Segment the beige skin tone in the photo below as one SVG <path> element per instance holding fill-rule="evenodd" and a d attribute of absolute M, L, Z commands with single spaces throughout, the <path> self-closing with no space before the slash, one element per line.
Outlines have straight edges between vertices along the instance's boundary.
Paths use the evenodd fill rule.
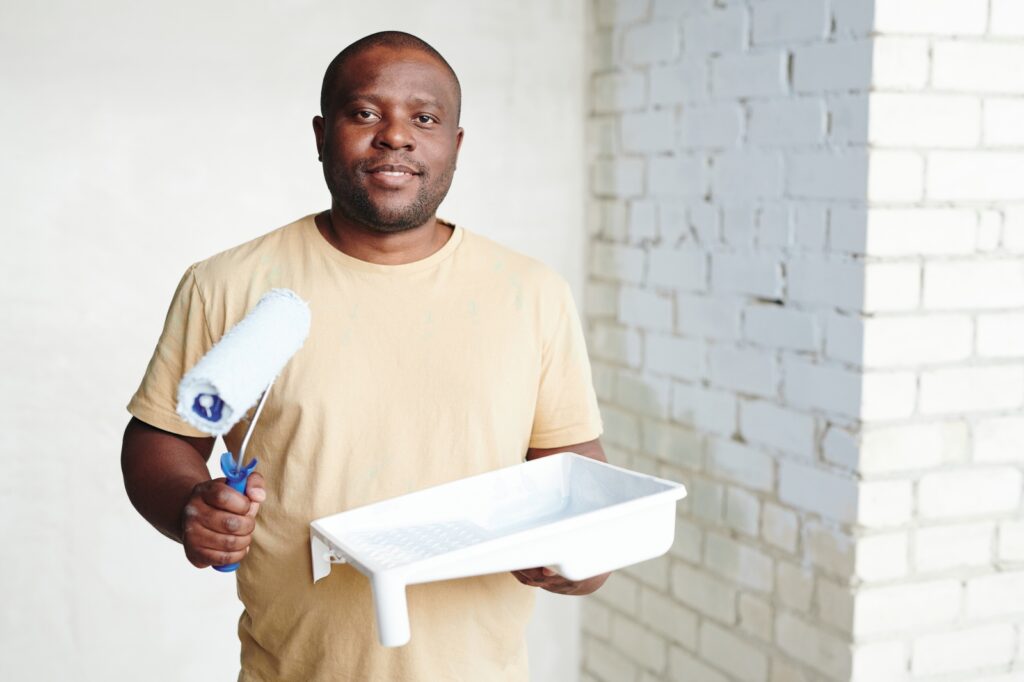
<path fill-rule="evenodd" d="M 326 117 L 312 119 L 316 146 L 327 176 L 358 184 L 375 208 L 398 213 L 425 191 L 438 198 L 447 191 L 445 172 L 453 170 L 464 132 L 457 124 L 457 94 L 445 69 L 429 55 L 414 50 L 377 47 L 357 55 L 338 78 L 337 97 Z M 199 568 L 242 561 L 249 549 L 259 507 L 266 498 L 263 477 L 256 471 L 249 478 L 245 496 L 229 488 L 223 478 L 211 479 L 206 467 L 215 439 L 186 437 L 163 431 L 133 418 L 124 432 L 122 466 L 127 493 L 138 511 L 165 535 L 183 544 L 187 560 Z M 453 233 L 432 215 L 414 227 L 391 233 L 375 230 L 358 222 L 335 196 L 330 210 L 315 217 L 318 229 L 328 242 L 347 255 L 372 263 L 395 265 L 419 261 L 438 251 Z M 520 582 L 560 594 L 587 595 L 603 585 L 608 574 L 573 582 L 543 567 L 513 572 Z M 568 450 L 606 462 L 599 440 L 553 448 L 530 448 L 525 455 L 527 461 Z"/>

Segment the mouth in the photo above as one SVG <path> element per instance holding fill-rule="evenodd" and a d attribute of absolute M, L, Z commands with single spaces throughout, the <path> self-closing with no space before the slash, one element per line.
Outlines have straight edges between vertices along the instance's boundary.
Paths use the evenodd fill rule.
<path fill-rule="evenodd" d="M 384 191 L 394 191 L 412 187 L 418 182 L 417 178 L 423 174 L 412 167 L 400 164 L 378 164 L 366 168 L 364 172 L 370 184 Z"/>
<path fill-rule="evenodd" d="M 405 165 L 386 164 L 382 164 L 367 169 L 366 173 L 373 174 L 377 174 L 389 177 L 396 177 L 420 175 L 421 173 Z"/>

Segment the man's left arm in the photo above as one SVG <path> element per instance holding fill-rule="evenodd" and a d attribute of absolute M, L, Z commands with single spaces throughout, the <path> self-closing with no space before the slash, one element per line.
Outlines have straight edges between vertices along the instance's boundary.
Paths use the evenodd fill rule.
<path fill-rule="evenodd" d="M 533 568 L 513 572 L 516 578 L 523 584 L 542 588 L 551 592 L 566 595 L 587 595 L 601 587 L 610 574 L 606 573 L 581 581 L 571 581 L 546 568 Z M 527 461 L 562 452 L 572 452 L 604 462 L 608 461 L 599 440 L 596 439 L 582 443 L 552 448 L 528 448 L 526 456 Z"/>

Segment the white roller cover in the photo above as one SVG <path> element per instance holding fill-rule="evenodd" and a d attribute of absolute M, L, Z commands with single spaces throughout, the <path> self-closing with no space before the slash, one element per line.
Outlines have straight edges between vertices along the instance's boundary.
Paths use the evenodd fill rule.
<path fill-rule="evenodd" d="M 189 424 L 214 436 L 224 435 L 256 403 L 263 392 L 303 344 L 309 333 L 311 316 L 308 304 L 291 290 L 280 288 L 268 291 L 245 317 L 227 332 L 182 379 L 179 385 L 177 412 Z"/>

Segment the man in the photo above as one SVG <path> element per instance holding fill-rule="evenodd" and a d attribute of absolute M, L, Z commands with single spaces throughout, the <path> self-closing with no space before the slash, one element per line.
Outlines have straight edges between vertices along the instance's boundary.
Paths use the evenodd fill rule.
<path fill-rule="evenodd" d="M 452 68 L 432 47 L 407 33 L 387 32 L 368 36 L 343 50 L 327 68 L 314 133 L 332 203 L 329 211 L 303 219 L 190 267 L 176 291 L 158 347 L 129 409 L 133 416 L 125 432 L 122 459 L 127 492 L 140 513 L 164 534 L 182 543 L 188 560 L 198 567 L 239 562 L 238 593 L 245 607 L 238 628 L 243 650 L 241 680 L 522 681 L 527 678 L 524 631 L 532 605 L 532 585 L 563 594 L 586 594 L 600 587 L 606 576 L 575 583 L 540 569 L 408 587 L 412 641 L 392 650 L 377 645 L 368 580 L 345 565 L 314 586 L 308 556 L 308 523 L 317 517 L 567 449 L 604 460 L 599 438 L 601 427 L 578 317 L 565 281 L 540 264 L 436 218 L 435 211 L 449 189 L 464 131 L 459 127 L 460 87 Z M 311 304 L 311 335 L 277 380 L 248 449 L 261 461 L 243 496 L 208 476 L 205 464 L 215 440 L 187 426 L 174 413 L 174 396 L 180 377 L 272 286 L 290 287 Z M 237 451 L 245 423 L 224 438 L 230 450 Z"/>

